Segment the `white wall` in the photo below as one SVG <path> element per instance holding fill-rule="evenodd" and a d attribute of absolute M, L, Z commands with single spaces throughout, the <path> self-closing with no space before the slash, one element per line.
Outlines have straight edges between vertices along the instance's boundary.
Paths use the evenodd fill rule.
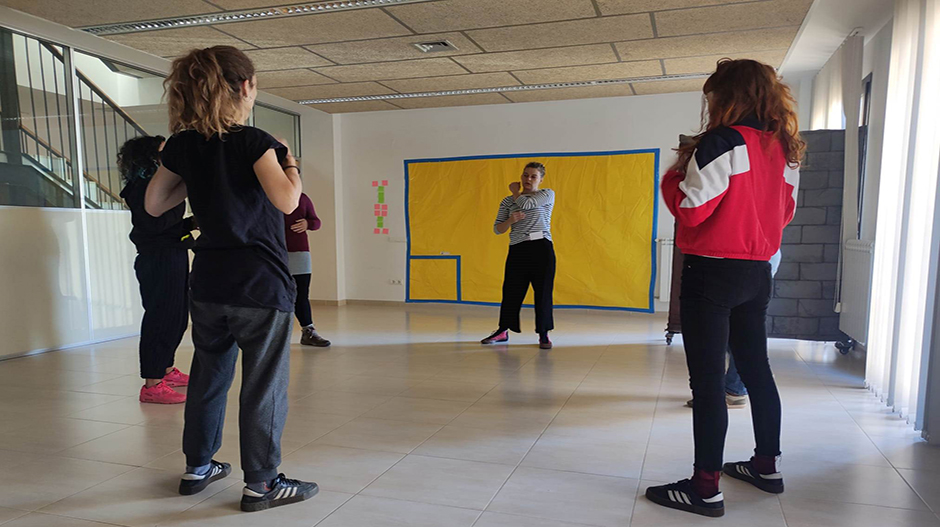
<path fill-rule="evenodd" d="M 345 114 L 334 116 L 341 153 L 337 164 L 343 185 L 346 298 L 359 300 L 404 301 L 404 285 L 390 285 L 389 280 L 404 280 L 406 259 L 403 161 L 407 159 L 499 154 L 603 151 L 657 148 L 661 150 L 660 173 L 664 172 L 674 158 L 671 149 L 678 144 L 678 135 L 698 130 L 702 96 L 698 93 L 672 94 L 568 101 Z M 386 225 L 390 225 L 390 236 L 373 235 L 375 191 L 370 182 L 386 179 L 391 183 L 385 194 L 390 210 Z M 660 206 L 659 235 L 666 238 L 673 233 L 673 219 L 665 207 Z"/>

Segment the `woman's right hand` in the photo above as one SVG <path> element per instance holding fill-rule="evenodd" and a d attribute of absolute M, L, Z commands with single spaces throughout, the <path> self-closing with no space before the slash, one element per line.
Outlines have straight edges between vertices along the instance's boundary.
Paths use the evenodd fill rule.
<path fill-rule="evenodd" d="M 519 211 L 510 214 L 510 218 L 509 218 L 512 224 L 514 224 L 522 220 L 526 217 L 526 213 Z"/>

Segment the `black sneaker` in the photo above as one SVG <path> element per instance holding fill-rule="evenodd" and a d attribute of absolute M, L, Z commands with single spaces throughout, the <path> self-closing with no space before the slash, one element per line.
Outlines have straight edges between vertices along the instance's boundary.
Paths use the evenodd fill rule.
<path fill-rule="evenodd" d="M 279 474 L 275 479 L 269 491 L 265 493 L 260 493 L 253 491 L 246 486 L 243 490 L 243 495 L 241 501 L 241 510 L 247 512 L 259 511 L 303 501 L 312 497 L 318 493 L 319 489 L 317 484 L 312 482 L 305 482 L 286 478 L 284 474 Z"/>
<path fill-rule="evenodd" d="M 751 461 L 746 462 L 726 463 L 723 467 L 723 472 L 729 476 L 747 482 L 768 493 L 779 494 L 784 492 L 784 483 L 782 474 L 779 471 L 772 474 L 760 474 L 754 467 Z"/>
<path fill-rule="evenodd" d="M 724 515 L 724 509 L 723 494 L 720 492 L 713 497 L 705 499 L 701 498 L 693 491 L 690 480 L 686 479 L 675 483 L 662 486 L 648 488 L 646 494 L 647 499 L 659 505 L 666 507 L 710 517 L 720 517 Z"/>
<path fill-rule="evenodd" d="M 300 340 L 301 345 L 305 345 L 319 347 L 327 347 L 331 346 L 331 342 L 319 335 L 314 328 L 303 328 L 302 331 L 301 342 Z"/>
<path fill-rule="evenodd" d="M 178 492 L 182 495 L 192 495 L 200 492 L 213 482 L 226 478 L 231 473 L 232 469 L 230 463 L 224 463 L 212 460 L 210 469 L 206 474 L 200 475 L 193 473 L 186 473 L 182 476 Z"/>
<path fill-rule="evenodd" d="M 481 344 L 487 345 L 500 343 L 504 343 L 509 341 L 509 334 L 508 330 L 496 329 L 491 335 L 486 338 L 481 340 Z"/>

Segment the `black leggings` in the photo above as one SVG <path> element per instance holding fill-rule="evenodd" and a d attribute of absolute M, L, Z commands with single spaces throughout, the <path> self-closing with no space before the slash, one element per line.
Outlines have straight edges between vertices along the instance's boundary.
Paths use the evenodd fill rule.
<path fill-rule="evenodd" d="M 503 329 L 508 329 L 517 333 L 521 332 L 520 321 L 520 311 L 530 284 L 534 291 L 536 323 L 536 332 L 541 334 L 554 329 L 553 316 L 553 287 L 556 265 L 556 260 L 552 242 L 546 239 L 528 241 L 510 246 L 505 268 L 499 326 Z"/>
<path fill-rule="evenodd" d="M 189 306 L 188 282 L 189 262 L 187 249 L 150 249 L 138 254 L 135 263 L 135 271 L 139 284 L 144 313 L 142 321 L 139 351 L 141 377 L 145 379 L 162 379 L 165 375 L 166 369 L 173 366 L 177 349 L 188 326 Z"/>
<path fill-rule="evenodd" d="M 309 288 L 311 280 L 311 273 L 305 274 L 293 275 L 297 290 L 297 295 L 295 301 L 295 315 L 301 327 L 305 327 L 313 325 L 312 315 L 309 300 Z"/>
<path fill-rule="evenodd" d="M 705 258 L 687 255 L 683 266 L 680 307 L 683 338 L 693 395 L 693 421 L 695 444 L 695 468 L 705 471 L 718 471 L 722 470 L 723 452 L 728 422 L 727 407 L 725 401 L 725 353 L 729 347 L 750 399 L 757 455 L 774 457 L 780 454 L 781 403 L 769 363 L 767 350 L 766 315 L 771 293 L 771 268 L 768 262 Z"/>

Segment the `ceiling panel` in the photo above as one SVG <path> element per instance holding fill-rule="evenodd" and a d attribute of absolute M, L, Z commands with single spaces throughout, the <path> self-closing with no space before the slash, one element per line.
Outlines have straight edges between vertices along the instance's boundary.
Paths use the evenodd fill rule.
<path fill-rule="evenodd" d="M 289 0 L 207 0 L 217 5 L 225 10 L 239 10 L 266 7 L 275 7 L 287 5 L 291 3 Z"/>
<path fill-rule="evenodd" d="M 514 102 L 528 102 L 595 98 L 621 96 L 630 96 L 634 94 L 629 84 L 618 84 L 616 85 L 596 86 L 542 90 L 538 90 L 515 92 L 508 92 L 503 94 L 508 98 Z"/>
<path fill-rule="evenodd" d="M 210 27 L 185 28 L 116 35 L 111 35 L 106 38 L 155 55 L 166 57 L 174 57 L 182 55 L 193 49 L 209 47 L 219 45 L 227 45 L 242 49 L 248 49 L 252 46 Z"/>
<path fill-rule="evenodd" d="M 383 39 L 377 39 L 307 46 L 307 48 L 328 59 L 339 64 L 351 64 L 441 57 L 479 53 L 483 51 L 461 33 L 443 33 L 437 34 Z M 455 46 L 457 50 L 430 54 L 422 52 L 412 44 L 416 43 L 438 41 L 447 40 Z"/>
<path fill-rule="evenodd" d="M 362 101 L 360 102 L 331 103 L 311 105 L 311 107 L 329 113 L 347 113 L 375 111 L 397 110 L 401 108 L 383 101 Z"/>
<path fill-rule="evenodd" d="M 245 52 L 253 62 L 257 71 L 264 71 L 281 70 L 332 65 L 332 62 L 326 60 L 312 52 L 300 47 L 290 47 L 286 48 L 275 48 Z"/>
<path fill-rule="evenodd" d="M 338 12 L 274 19 L 265 19 L 243 22 L 224 24 L 223 30 L 230 34 L 263 48 L 313 44 L 342 41 L 407 35 L 412 33 L 380 9 L 363 9 L 346 12 Z"/>
<path fill-rule="evenodd" d="M 438 59 L 430 59 L 356 65 L 348 65 L 319 68 L 315 70 L 341 82 L 352 82 L 399 79 L 465 74 L 465 70 L 448 58 L 440 58 Z"/>
<path fill-rule="evenodd" d="M 737 3 L 751 2 L 756 0 L 596 0 L 599 7 L 603 15 L 607 15 L 635 13 L 707 6 Z"/>
<path fill-rule="evenodd" d="M 622 61 L 685 57 L 699 55 L 704 50 L 710 53 L 737 53 L 788 48 L 799 30 L 798 26 L 727 33 L 651 39 L 617 43 L 615 45 Z"/>
<path fill-rule="evenodd" d="M 662 69 L 659 61 L 641 61 L 635 62 L 549 69 L 520 71 L 513 72 L 524 84 L 535 84 L 600 80 L 608 80 L 638 77 L 657 76 L 662 74 Z"/>
<path fill-rule="evenodd" d="M 707 73 L 711 73 L 715 71 L 718 60 L 723 58 L 742 59 L 746 58 L 756 60 L 772 66 L 776 68 L 782 63 L 787 51 L 786 49 L 778 50 L 755 52 L 749 53 L 716 55 L 670 59 L 664 61 L 666 73 L 671 75 L 678 74 Z"/>
<path fill-rule="evenodd" d="M 700 79 L 690 79 L 633 83 L 633 87 L 638 95 L 645 95 L 667 93 L 692 92 L 701 92 L 707 78 Z"/>
<path fill-rule="evenodd" d="M 264 90 L 275 95 L 293 100 L 304 100 L 364 96 L 394 94 L 394 91 L 378 83 L 372 82 L 363 82 L 361 83 L 349 83 L 314 86 L 279 88 Z"/>
<path fill-rule="evenodd" d="M 55 22 L 74 27 L 143 20 L 218 12 L 218 8 L 202 0 L 24 0 L 0 0 L 0 4 Z"/>
<path fill-rule="evenodd" d="M 476 73 L 525 69 L 560 67 L 587 64 L 596 64 L 616 62 L 617 58 L 611 46 L 607 44 L 598 44 L 594 45 L 535 50 L 480 54 L 457 57 L 453 59 L 461 64 L 471 71 Z"/>
<path fill-rule="evenodd" d="M 813 0 L 768 0 L 760 2 L 660 12 L 654 15 L 659 37 L 673 36 L 788 26 L 800 26 Z"/>
<path fill-rule="evenodd" d="M 401 93 L 408 93 L 470 89 L 514 86 L 520 84 L 511 74 L 503 72 L 497 73 L 471 74 L 429 78 L 385 81 L 383 84 Z"/>
<path fill-rule="evenodd" d="M 511 102 L 497 93 L 491 93 L 487 94 L 459 95 L 453 96 L 431 97 L 422 97 L 407 99 L 395 99 L 394 104 L 402 108 L 408 109 L 442 107 L 463 106 L 498 104 L 505 104 Z"/>
<path fill-rule="evenodd" d="M 437 2 L 423 3 L 391 7 L 387 8 L 392 14 L 417 33 L 428 33 L 535 23 L 595 17 L 596 13 L 590 0 L 565 0 L 557 1 L 535 0 L 442 0 Z"/>
<path fill-rule="evenodd" d="M 522 27 L 508 27 L 479 30 L 468 32 L 469 36 L 487 51 L 508 51 L 588 44 L 650 38 L 654 37 L 650 16 L 646 14 L 619 16 L 540 24 Z"/>
<path fill-rule="evenodd" d="M 290 70 L 285 70 L 262 72 L 257 73 L 258 85 L 260 89 L 302 86 L 337 83 L 335 81 L 308 69 L 294 69 Z"/>

